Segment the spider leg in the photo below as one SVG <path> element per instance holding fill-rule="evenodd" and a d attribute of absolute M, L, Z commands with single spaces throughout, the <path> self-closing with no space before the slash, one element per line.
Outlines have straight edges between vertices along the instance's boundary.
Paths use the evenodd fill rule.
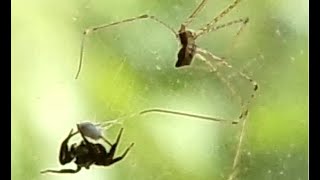
<path fill-rule="evenodd" d="M 185 26 L 186 26 L 192 22 L 197 14 L 202 10 L 207 2 L 207 0 L 202 0 L 202 1 L 192 13 L 183 24 Z"/>
<path fill-rule="evenodd" d="M 241 131 L 239 136 L 239 140 L 237 145 L 237 149 L 233 160 L 232 171 L 229 175 L 228 180 L 232 180 L 233 179 L 237 176 L 239 172 L 239 168 L 238 166 L 240 158 L 242 143 L 243 145 L 243 141 L 245 133 L 246 121 L 247 123 L 247 118 L 244 118 L 242 124 Z"/>
<path fill-rule="evenodd" d="M 207 27 L 201 29 L 196 32 L 195 33 L 195 39 L 196 39 L 202 35 L 208 33 L 212 31 L 215 31 L 232 25 L 237 24 L 241 24 L 241 25 L 235 36 L 236 37 L 232 40 L 231 47 L 229 50 L 231 53 L 235 46 L 239 36 L 242 31 L 249 21 L 249 20 L 248 16 L 247 18 L 241 18 L 236 20 L 230 21 L 230 22 L 215 26 L 209 28 L 205 28 Z"/>
<path fill-rule="evenodd" d="M 245 73 L 235 70 L 241 77 L 247 80 L 251 83 L 253 87 L 253 91 L 251 95 L 251 98 L 245 104 L 244 102 L 240 95 L 237 92 L 230 82 L 220 74 L 215 66 L 207 59 L 209 59 L 212 61 L 216 61 L 219 63 L 216 65 L 223 65 L 229 68 L 232 68 L 232 66 L 227 63 L 227 62 L 222 59 L 224 58 L 220 58 L 214 55 L 208 51 L 198 48 L 197 47 L 196 52 L 200 58 L 202 60 L 211 67 L 212 71 L 216 73 L 218 77 L 219 78 L 225 83 L 231 92 L 233 96 L 237 96 L 240 102 L 241 108 L 242 109 L 240 115 L 239 114 L 239 119 L 244 119 L 246 118 L 248 114 L 248 110 L 247 106 L 250 104 L 252 99 L 255 98 L 255 95 L 258 89 L 258 85 L 256 81 L 255 81 L 247 75 Z"/>
<path fill-rule="evenodd" d="M 246 105 L 243 101 L 240 95 L 237 94 L 238 98 L 239 97 L 242 108 L 240 115 L 237 121 L 234 121 L 234 123 L 238 123 L 238 121 L 243 119 L 241 130 L 238 143 L 236 153 L 233 162 L 232 171 L 230 175 L 228 180 L 232 179 L 237 175 L 238 171 L 237 166 L 240 158 L 241 148 L 243 140 L 245 133 L 245 127 L 247 120 L 248 110 L 248 106 L 253 98 L 254 98 L 256 93 L 258 89 L 258 85 L 256 81 L 255 81 L 243 72 L 237 71 L 238 74 L 242 77 L 247 80 L 251 83 L 253 87 L 253 91 L 251 95 L 251 98 L 247 101 Z M 217 60 L 221 62 L 222 58 L 218 59 L 211 53 L 207 51 L 198 48 L 197 51 L 199 54 L 210 59 L 211 60 L 215 61 Z M 232 87 L 230 83 L 226 79 L 221 76 L 217 70 L 216 68 L 215 71 L 218 77 L 219 77 L 224 81 L 225 81 L 230 90 L 232 90 Z M 225 66 L 231 68 L 233 67 L 231 66 Z M 209 61 L 206 59 L 204 59 L 204 61 Z M 227 63 L 220 63 L 224 65 Z M 210 62 L 207 63 L 211 64 Z"/>
<path fill-rule="evenodd" d="M 73 133 L 73 129 L 72 128 L 69 134 L 66 139 L 62 142 L 60 149 L 59 158 L 59 162 L 63 165 L 70 162 L 71 160 L 72 162 L 73 156 L 69 151 L 68 144 L 69 139 L 74 136 L 74 135 L 78 133 L 78 132 Z"/>
<path fill-rule="evenodd" d="M 243 65 L 241 69 L 239 69 L 239 71 L 244 72 L 250 68 L 250 66 L 251 68 L 253 64 L 257 61 L 259 60 L 257 59 L 259 58 L 255 57 L 254 58 Z M 228 76 L 229 79 L 233 78 L 239 74 L 236 72 L 235 72 L 229 75 Z"/>
<path fill-rule="evenodd" d="M 154 21 L 162 25 L 174 33 L 174 34 L 178 39 L 178 35 L 173 28 L 168 25 L 154 16 L 153 16 L 145 14 L 136 17 L 125 19 L 124 20 L 108 24 L 104 24 L 95 26 L 84 30 L 80 48 L 80 56 L 78 68 L 75 78 L 76 79 L 78 79 L 82 66 L 83 56 L 84 54 L 85 40 L 88 34 L 102 30 L 112 26 L 117 25 L 124 23 L 135 21 L 141 19 L 149 19 Z"/>
<path fill-rule="evenodd" d="M 105 138 L 101 136 L 101 137 L 108 145 L 112 146 L 112 143 L 111 143 Z"/>
<path fill-rule="evenodd" d="M 241 131 L 240 134 L 238 143 L 236 152 L 233 162 L 232 170 L 233 169 L 234 171 L 237 166 L 240 159 L 241 148 L 243 140 L 245 133 L 245 127 L 247 120 L 247 118 L 245 118 L 242 123 Z"/>
<path fill-rule="evenodd" d="M 242 32 L 244 28 L 247 24 L 249 22 L 249 18 L 247 16 L 246 18 L 242 18 L 231 21 L 228 22 L 220 25 L 214 26 L 214 25 L 209 27 L 205 26 L 207 27 L 202 28 L 195 32 L 195 39 L 196 39 L 204 34 L 221 29 L 235 24 L 241 24 L 241 25 L 235 36 L 238 37 L 241 32 Z"/>
<path fill-rule="evenodd" d="M 215 16 L 213 20 L 204 27 L 200 29 L 200 32 L 198 36 L 202 35 L 208 32 L 210 32 L 210 28 L 211 30 L 213 26 L 215 26 L 216 23 L 223 17 L 227 14 L 239 3 L 240 3 L 241 0 L 235 0 L 230 4 L 216 16 Z"/>
<path fill-rule="evenodd" d="M 79 166 L 77 166 L 77 169 L 73 170 L 75 169 L 68 169 L 54 170 L 45 170 L 40 172 L 41 174 L 48 173 L 76 173 L 80 171 L 81 169 L 81 167 Z"/>
<path fill-rule="evenodd" d="M 205 50 L 198 48 L 196 50 L 197 57 L 209 66 L 211 71 L 216 73 L 219 79 L 224 83 L 225 83 L 231 92 L 234 97 L 235 95 L 236 97 L 237 93 L 235 89 L 231 83 L 218 72 L 218 70 L 217 66 L 216 66 L 207 59 L 209 59 L 213 61 L 217 61 L 219 63 L 216 63 L 217 65 L 222 64 L 226 66 L 231 68 L 232 66 L 230 65 L 225 61 L 221 58 L 212 54 L 209 52 Z M 242 100 L 241 96 L 238 96 L 240 102 L 242 102 Z"/>
<path fill-rule="evenodd" d="M 127 154 L 132 147 L 133 147 L 134 143 L 131 143 L 131 144 L 125 151 L 122 155 L 113 159 L 111 159 L 108 161 L 108 165 L 114 164 L 115 163 L 123 159 Z"/>
<path fill-rule="evenodd" d="M 123 128 L 121 128 L 117 137 L 116 142 L 112 145 L 110 150 L 108 154 L 109 157 L 107 158 L 112 159 L 115 153 L 116 149 L 121 137 L 123 130 Z"/>
<path fill-rule="evenodd" d="M 234 169 L 231 174 L 230 173 L 227 180 L 233 180 L 239 173 L 239 168 L 235 169 Z"/>
<path fill-rule="evenodd" d="M 174 111 L 170 110 L 160 109 L 155 108 L 153 109 L 147 109 L 140 112 L 140 116 L 141 115 L 154 112 L 160 113 L 164 113 L 176 115 L 185 116 L 195 118 L 206 120 L 222 122 L 222 121 L 225 122 L 229 122 L 230 120 L 223 119 L 219 118 L 212 117 L 200 115 L 187 113 L 183 112 Z"/>

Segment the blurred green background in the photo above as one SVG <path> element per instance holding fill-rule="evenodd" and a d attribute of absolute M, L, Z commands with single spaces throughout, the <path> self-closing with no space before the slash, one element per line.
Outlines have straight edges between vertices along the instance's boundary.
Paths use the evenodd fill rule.
<path fill-rule="evenodd" d="M 117 21 L 146 13 L 154 15 L 178 30 L 181 24 L 200 2 L 200 0 L 72 0 L 68 1 L 56 0 L 34 0 L 28 1 L 12 0 L 12 140 L 11 166 L 12 179 L 78 179 L 155 179 L 159 180 L 176 179 L 226 179 L 231 171 L 241 126 L 161 114 L 153 114 L 127 119 L 123 124 L 125 130 L 117 153 L 120 155 L 131 142 L 135 142 L 135 146 L 124 160 L 110 167 L 96 167 L 71 175 L 39 174 L 40 170 L 46 169 L 75 168 L 72 163 L 62 167 L 58 161 L 58 153 L 61 142 L 78 122 L 87 120 L 102 122 L 113 119 L 148 108 L 163 108 L 230 119 L 237 117 L 239 110 L 238 102 L 214 73 L 210 73 L 202 62 L 195 60 L 192 68 L 174 69 L 179 47 L 175 37 L 166 29 L 160 25 L 148 20 L 143 20 L 110 28 L 88 36 L 82 72 L 78 80 L 74 79 L 78 64 L 80 44 L 83 30 L 90 26 Z M 240 171 L 236 179 L 251 180 L 308 180 L 308 0 L 302 0 L 243 0 L 233 11 L 220 21 L 221 23 L 242 17 L 249 17 L 250 21 L 232 47 L 234 36 L 239 27 L 235 25 L 203 36 L 197 41 L 198 45 L 219 56 L 225 57 L 236 68 L 244 71 L 259 83 L 260 89 L 250 108 L 240 160 Z M 190 27 L 196 29 L 209 21 L 232 0 L 209 0 L 205 8 Z M 229 70 L 220 69 L 224 76 L 229 78 L 242 96 L 247 100 L 251 92 L 250 84 Z M 113 142 L 120 126 L 115 125 L 104 134 Z"/>

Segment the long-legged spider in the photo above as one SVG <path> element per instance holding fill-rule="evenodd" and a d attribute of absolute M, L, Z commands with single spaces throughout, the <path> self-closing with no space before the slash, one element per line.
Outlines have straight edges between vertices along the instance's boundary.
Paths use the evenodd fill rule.
<path fill-rule="evenodd" d="M 91 165 L 104 166 L 109 166 L 122 160 L 127 154 L 134 144 L 133 143 L 126 149 L 122 155 L 118 157 L 114 157 L 116 149 L 120 140 L 123 131 L 122 127 L 118 135 L 115 143 L 111 144 L 110 142 L 103 138 L 108 145 L 112 146 L 108 152 L 103 145 L 99 143 L 92 143 L 88 141 L 81 129 L 77 124 L 78 130 L 76 133 L 72 129 L 67 137 L 62 143 L 60 148 L 59 161 L 62 165 L 69 163 L 75 159 L 74 163 L 78 166 L 76 169 L 70 169 L 52 170 L 50 169 L 41 171 L 41 173 L 76 173 L 80 171 L 82 167 L 89 169 Z M 68 143 L 71 137 L 75 135 L 80 132 L 83 139 L 79 145 L 75 144 L 72 144 L 71 147 L 68 147 Z"/>
<path fill-rule="evenodd" d="M 154 16 L 146 14 L 116 22 L 108 24 L 104 24 L 85 29 L 83 35 L 80 51 L 80 57 L 78 69 L 76 75 L 76 79 L 78 78 L 81 70 L 84 52 L 85 40 L 88 34 L 102 30 L 112 26 L 134 21 L 141 19 L 147 19 L 152 20 L 162 25 L 168 29 L 177 37 L 180 42 L 181 46 L 182 46 L 178 53 L 178 59 L 176 62 L 175 67 L 178 68 L 191 65 L 192 60 L 196 57 L 206 63 L 210 69 L 210 71 L 215 73 L 221 81 L 225 83 L 229 90 L 231 91 L 232 95 L 238 97 L 240 103 L 241 109 L 240 114 L 238 118 L 235 123 L 240 120 L 246 118 L 248 114 L 248 107 L 251 101 L 255 96 L 258 89 L 258 84 L 254 80 L 244 73 L 236 70 L 233 70 L 236 72 L 243 78 L 247 80 L 251 83 L 253 87 L 253 91 L 248 101 L 244 102 L 242 98 L 235 89 L 229 80 L 222 76 L 218 69 L 219 66 L 223 66 L 229 68 L 233 68 L 225 59 L 215 55 L 197 46 L 195 42 L 198 38 L 210 32 L 218 30 L 223 28 L 229 26 L 236 24 L 242 24 L 239 30 L 236 34 L 237 37 L 248 22 L 250 18 L 241 18 L 222 24 L 216 24 L 221 19 L 233 9 L 241 0 L 235 0 L 224 9 L 207 24 L 202 28 L 196 31 L 188 29 L 188 25 L 192 22 L 199 12 L 204 8 L 206 3 L 209 0 L 202 0 L 200 4 L 197 7 L 186 20 L 186 21 L 182 23 L 180 28 L 177 32 L 171 27 L 165 23 Z"/>

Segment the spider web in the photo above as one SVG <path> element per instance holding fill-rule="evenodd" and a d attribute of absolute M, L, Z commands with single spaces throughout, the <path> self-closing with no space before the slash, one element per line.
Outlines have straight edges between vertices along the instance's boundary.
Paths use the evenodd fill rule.
<path fill-rule="evenodd" d="M 70 175 L 40 175 L 40 171 L 46 168 L 74 168 L 74 162 L 62 166 L 57 159 L 60 144 L 67 134 L 79 121 L 88 120 L 109 125 L 106 122 L 135 113 L 144 109 L 157 107 L 216 117 L 233 118 L 238 117 L 239 103 L 214 73 L 208 72 L 207 67 L 199 61 L 194 61 L 191 69 L 175 69 L 174 67 L 179 46 L 175 38 L 165 28 L 146 20 L 119 26 L 88 36 L 85 52 L 84 65 L 78 81 L 73 79 L 78 61 L 80 40 L 85 27 L 115 21 L 149 12 L 177 29 L 184 20 L 200 1 L 165 0 L 157 1 L 135 0 L 110 1 L 98 0 L 32 2 L 25 3 L 17 0 L 13 2 L 12 41 L 13 80 L 12 91 L 12 166 L 14 179 L 70 179 Z M 225 57 L 237 69 L 243 70 L 259 83 L 261 90 L 251 107 L 239 163 L 240 171 L 235 171 L 238 179 L 308 179 L 308 37 L 307 18 L 308 6 L 298 1 L 280 0 L 282 1 L 243 1 L 223 22 L 242 17 L 249 16 L 250 20 L 249 24 L 237 41 L 235 48 L 230 48 L 237 28 L 230 27 L 199 38 L 198 45 L 219 56 Z M 232 169 L 232 165 L 238 142 L 241 126 L 165 114 L 154 113 L 141 116 L 129 116 L 123 122 L 124 132 L 116 153 L 119 156 L 130 143 L 135 142 L 134 146 L 125 159 L 111 167 L 103 167 L 91 166 L 89 171 L 84 169 L 71 177 L 75 179 L 227 179 Z M 200 27 L 205 24 L 218 12 L 232 0 L 220 1 L 209 0 L 208 5 L 190 28 Z M 221 73 L 226 77 L 230 77 L 234 86 L 246 100 L 250 95 L 251 86 L 230 69 L 221 69 Z M 115 125 L 105 131 L 105 136 L 110 142 L 114 141 L 121 125 Z M 79 144 L 81 138 L 71 140 Z"/>
<path fill-rule="evenodd" d="M 143 154 L 151 161 L 144 163 L 157 167 L 162 171 L 172 175 L 170 168 L 198 172 L 197 176 L 221 178 L 226 178 L 230 172 L 239 134 L 238 128 L 229 124 L 224 124 L 177 116 L 160 114 L 150 114 L 142 117 L 129 116 L 145 109 L 156 108 L 166 109 L 229 119 L 237 118 L 240 108 L 237 98 L 232 96 L 225 84 L 200 61 L 195 59 L 190 68 L 175 69 L 174 65 L 177 58 L 178 44 L 174 36 L 163 27 L 147 20 L 139 20 L 135 22 L 112 27 L 104 31 L 92 34 L 87 38 L 84 61 L 84 67 L 80 76 L 83 82 L 92 104 L 88 105 L 90 111 L 94 111 L 98 120 L 124 118 L 123 125 L 129 132 L 124 143 L 128 144 L 131 139 L 140 147 L 136 147 L 136 156 L 132 158 L 129 164 L 139 164 L 139 160 Z M 248 99 L 252 90 L 250 83 L 240 77 L 232 69 L 222 68 L 218 70 L 235 86 L 241 96 Z M 221 57 L 225 51 L 220 47 L 230 48 L 231 42 L 225 43 L 223 38 L 217 39 L 213 36 L 199 40 L 199 45 Z M 259 57 L 255 54 L 249 58 L 243 51 L 241 56 L 229 58 L 228 62 L 245 62 L 240 69 L 252 68 L 250 64 L 254 64 Z M 163 20 L 175 27 L 179 27 L 178 23 L 186 17 L 185 12 L 178 15 L 175 20 L 164 16 Z M 118 17 L 114 18 L 104 17 L 102 21 L 97 21 L 89 24 L 97 24 L 119 20 L 129 17 L 123 14 L 124 18 Z M 234 33 L 220 31 L 217 36 L 229 34 L 232 38 L 238 28 L 233 28 Z M 164 159 L 173 163 L 168 168 L 160 164 Z M 190 154 L 200 154 L 191 159 Z M 115 134 L 112 129 L 106 134 Z M 154 159 L 155 154 L 160 157 Z M 220 48 L 216 48 L 218 43 Z"/>

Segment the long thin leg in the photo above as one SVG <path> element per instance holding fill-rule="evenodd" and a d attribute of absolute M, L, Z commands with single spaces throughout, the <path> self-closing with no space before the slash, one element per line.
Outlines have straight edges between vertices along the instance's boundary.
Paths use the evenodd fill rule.
<path fill-rule="evenodd" d="M 80 171 L 81 169 L 81 167 L 79 166 L 77 166 L 77 169 L 73 170 L 75 169 L 68 169 L 54 170 L 45 170 L 40 172 L 41 174 L 48 173 L 76 173 Z"/>
<path fill-rule="evenodd" d="M 204 33 L 202 33 L 198 36 L 202 35 L 214 26 L 215 26 L 216 23 L 223 17 L 233 9 L 241 0 L 235 0 L 223 10 L 215 17 L 214 18 L 213 20 L 204 27 L 199 30 L 203 32 Z"/>
<path fill-rule="evenodd" d="M 133 143 L 131 144 L 120 157 L 115 158 L 115 159 L 113 158 L 115 154 L 116 149 L 120 140 L 123 130 L 123 128 L 121 128 L 118 135 L 116 140 L 114 144 L 112 146 L 110 150 L 107 154 L 107 158 L 105 160 L 104 165 L 110 165 L 119 161 L 124 158 L 129 151 L 132 147 L 135 144 Z"/>
<path fill-rule="evenodd" d="M 195 35 L 195 39 L 196 39 L 206 33 L 207 33 L 221 29 L 232 25 L 241 23 L 241 26 L 237 32 L 235 36 L 237 37 L 242 31 L 245 26 L 249 21 L 249 20 L 248 16 L 247 18 L 242 18 L 225 23 L 220 25 L 214 26 L 212 26 L 208 28 L 203 28 L 197 31 L 196 31 Z"/>
<path fill-rule="evenodd" d="M 192 13 L 183 24 L 185 26 L 186 26 L 192 22 L 197 14 L 202 10 L 207 2 L 207 0 L 202 0 L 202 1 Z"/>
<path fill-rule="evenodd" d="M 231 68 L 232 66 L 230 65 L 225 61 L 221 58 L 217 56 L 215 56 L 209 52 L 205 50 L 198 48 L 197 47 L 196 52 L 197 54 L 200 59 L 201 60 L 205 62 L 210 68 L 212 72 L 216 72 L 215 73 L 220 80 L 227 86 L 230 91 L 232 95 L 238 98 L 242 108 L 243 102 L 243 101 L 241 97 L 237 92 L 233 86 L 230 82 L 230 81 L 225 78 L 224 77 L 218 70 L 218 68 L 211 63 L 208 59 L 209 59 L 212 61 L 218 61 L 217 65 L 222 64 L 226 66 Z"/>
<path fill-rule="evenodd" d="M 244 73 L 233 69 L 235 71 L 243 78 L 249 81 L 251 84 L 253 88 L 253 91 L 249 100 L 245 103 L 244 102 L 241 97 L 234 89 L 229 81 L 224 78 L 220 74 L 219 72 L 216 72 L 218 77 L 220 77 L 222 81 L 225 81 L 226 85 L 229 86 L 230 91 L 231 89 L 232 94 L 237 96 L 240 102 L 242 110 L 239 116 L 239 120 L 244 119 L 247 117 L 248 113 L 248 107 L 252 100 L 253 99 L 255 98 L 256 93 L 258 89 L 258 85 L 257 82 Z M 203 55 L 207 55 L 206 57 L 210 59 L 215 61 L 217 60 L 220 62 L 222 58 L 218 59 L 213 54 L 208 51 L 202 50 L 199 47 L 197 50 L 198 53 L 202 53 Z M 220 64 L 224 65 L 229 68 L 232 68 L 231 64 L 230 66 L 225 60 L 224 63 L 218 63 L 218 65 Z"/>
<path fill-rule="evenodd" d="M 248 17 L 246 18 L 241 18 L 237 20 L 231 21 L 227 23 L 221 25 L 215 26 L 211 28 L 206 30 L 207 31 L 198 30 L 200 31 L 196 32 L 195 38 L 197 38 L 206 33 L 210 33 L 209 32 L 218 30 L 235 24 L 241 24 L 241 25 L 232 41 L 231 46 L 228 51 L 231 52 L 234 48 L 238 39 L 238 38 L 240 34 L 248 23 L 249 22 L 249 18 Z"/>
<path fill-rule="evenodd" d="M 253 64 L 257 61 L 259 60 L 257 59 L 259 58 L 255 57 L 251 60 L 250 60 L 244 64 L 241 68 L 241 69 L 238 70 L 241 72 L 245 72 L 250 68 L 251 68 Z M 239 73 L 235 72 L 229 75 L 228 76 L 229 79 L 236 77 L 238 74 Z"/>
<path fill-rule="evenodd" d="M 235 169 L 239 161 L 240 157 L 241 148 L 245 132 L 245 128 L 247 120 L 247 118 L 245 118 L 242 123 L 241 132 L 239 137 L 238 146 L 237 144 L 237 149 L 233 163 L 233 169 Z"/>
<path fill-rule="evenodd" d="M 108 159 L 112 159 L 114 155 L 119 142 L 123 131 L 123 128 L 121 128 L 117 137 L 116 142 L 112 145 L 110 150 L 108 154 Z"/>
<path fill-rule="evenodd" d="M 233 163 L 232 170 L 229 176 L 228 180 L 233 180 L 237 175 L 239 171 L 239 167 L 238 166 L 240 160 L 241 150 L 243 142 L 243 139 L 245 134 L 245 130 L 247 119 L 248 118 L 244 118 L 242 123 L 241 130 L 238 143 L 236 153 L 234 157 Z"/>
<path fill-rule="evenodd" d="M 79 76 L 82 66 L 83 56 L 84 52 L 85 40 L 87 35 L 93 32 L 99 31 L 106 28 L 116 25 L 122 24 L 123 23 L 135 21 L 141 19 L 150 19 L 161 24 L 174 33 L 177 38 L 178 38 L 178 35 L 173 28 L 168 25 L 162 21 L 153 16 L 152 16 L 145 14 L 140 16 L 126 19 L 121 21 L 115 22 L 113 23 L 100 25 L 89 28 L 88 27 L 85 31 L 84 29 L 82 40 L 81 42 L 80 53 L 80 57 L 78 69 L 75 77 L 76 80 Z"/>
<path fill-rule="evenodd" d="M 236 152 L 233 162 L 232 171 L 229 176 L 228 180 L 232 180 L 238 174 L 239 170 L 237 167 L 238 164 L 240 159 L 241 148 L 243 143 L 243 139 L 245 134 L 245 127 L 247 120 L 248 110 L 248 106 L 253 98 L 255 97 L 255 94 L 258 89 L 258 85 L 255 81 L 245 74 L 241 72 L 238 71 L 239 75 L 248 80 L 252 84 L 253 88 L 253 92 L 250 99 L 246 104 L 244 104 L 240 95 L 238 95 L 242 108 L 240 115 L 238 119 L 241 120 L 243 119 L 242 125 Z M 217 60 L 221 62 L 222 58 L 218 58 L 218 60 L 213 54 L 209 52 L 204 50 L 198 49 L 197 53 L 199 53 L 204 56 L 209 57 L 204 55 L 209 55 L 210 59 L 213 60 Z M 219 77 L 224 81 L 225 81 L 230 90 L 233 92 L 232 89 L 233 89 L 230 83 L 226 79 L 221 76 L 217 70 L 216 68 L 215 71 L 216 72 L 218 77 Z M 225 66 L 231 68 L 233 66 Z M 204 61 L 208 61 L 205 58 Z M 209 61 L 208 64 L 212 64 Z M 223 64 L 225 65 L 225 63 L 221 63 Z"/>
<path fill-rule="evenodd" d="M 134 143 L 131 143 L 131 144 L 125 151 L 122 155 L 116 158 L 109 161 L 108 164 L 109 165 L 113 164 L 121 160 L 126 156 L 129 151 L 134 145 Z"/>
<path fill-rule="evenodd" d="M 239 29 L 236 34 L 234 40 L 233 38 L 232 47 L 231 50 L 235 45 L 237 40 L 240 34 L 248 23 L 249 22 L 249 18 L 248 17 L 243 19 L 242 18 L 242 23 Z"/>
<path fill-rule="evenodd" d="M 227 180 L 233 180 L 239 173 L 239 168 L 237 168 L 233 170 L 231 174 L 229 174 L 229 176 Z"/>
<path fill-rule="evenodd" d="M 210 63 L 207 59 L 210 59 L 212 61 L 216 61 L 215 64 L 219 66 L 219 65 L 223 65 L 229 68 L 232 68 L 232 64 L 231 66 L 228 62 L 224 60 L 226 58 L 216 56 L 211 53 L 210 52 L 203 49 L 197 47 L 196 52 L 196 54 L 203 58 L 200 59 L 202 60 L 207 64 L 208 64 L 215 72 L 217 67 L 213 66 L 214 65 Z"/>
<path fill-rule="evenodd" d="M 218 61 L 217 65 L 223 65 L 229 68 L 232 68 L 232 66 L 226 61 L 224 59 L 214 55 L 210 52 L 199 48 L 197 48 L 197 53 L 201 55 L 203 55 L 214 61 Z M 232 69 L 235 71 L 243 78 L 247 80 L 252 84 L 253 88 L 253 95 L 252 93 L 251 98 L 254 98 L 255 96 L 255 94 L 258 89 L 258 85 L 256 81 L 255 81 L 250 77 L 246 74 L 242 72 L 235 69 Z"/>
<path fill-rule="evenodd" d="M 101 137 L 108 145 L 112 146 L 112 144 L 105 138 L 101 136 Z"/>
<path fill-rule="evenodd" d="M 241 106 L 241 112 L 239 116 L 239 119 L 245 119 L 248 114 L 248 107 L 246 107 L 250 104 L 251 100 L 255 98 L 255 95 L 258 89 L 258 85 L 257 82 L 244 73 L 236 70 L 240 76 L 247 80 L 251 83 L 253 87 L 253 91 L 250 98 L 247 102 L 248 103 L 244 103 L 241 97 L 235 90 L 230 82 L 226 79 L 218 72 L 216 67 L 214 67 L 212 63 L 211 63 L 206 59 L 209 59 L 213 61 L 218 61 L 218 65 L 221 64 L 229 68 L 232 68 L 231 64 L 230 66 L 226 61 L 223 61 L 223 58 L 218 58 L 208 51 L 198 48 L 197 47 L 196 53 L 205 58 L 201 59 L 204 60 L 213 70 L 217 75 L 227 86 L 233 95 L 237 96 L 240 102 Z"/>
<path fill-rule="evenodd" d="M 221 119 L 222 118 L 217 118 L 206 116 L 201 115 L 193 114 L 182 112 L 175 111 L 162 109 L 158 109 L 154 108 L 156 109 L 150 109 L 144 110 L 140 112 L 140 115 L 144 115 L 144 114 L 156 112 L 160 113 L 164 113 L 176 115 L 185 116 L 195 118 L 206 120 L 222 122 L 231 122 L 231 120 Z"/>

